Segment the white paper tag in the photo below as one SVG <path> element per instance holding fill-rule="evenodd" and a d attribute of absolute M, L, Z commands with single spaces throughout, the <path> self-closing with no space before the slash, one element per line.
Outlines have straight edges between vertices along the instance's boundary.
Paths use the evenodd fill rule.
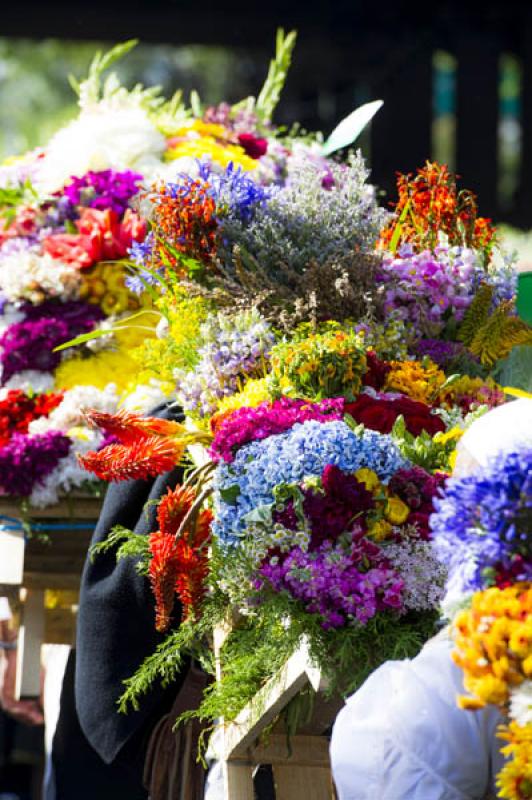
<path fill-rule="evenodd" d="M 21 530 L 10 530 L 0 526 L 0 584 L 21 585 L 23 580 L 24 558 L 24 532 Z"/>

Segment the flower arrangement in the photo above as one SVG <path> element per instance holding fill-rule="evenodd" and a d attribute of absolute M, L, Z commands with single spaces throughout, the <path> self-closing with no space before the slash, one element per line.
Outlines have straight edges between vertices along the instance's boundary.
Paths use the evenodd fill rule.
<path fill-rule="evenodd" d="M 470 693 L 458 700 L 464 709 L 478 709 L 490 703 L 499 706 L 509 718 L 499 729 L 499 736 L 508 743 L 502 750 L 509 760 L 498 775 L 497 784 L 501 796 L 507 800 L 525 800 L 532 796 L 531 750 L 532 714 L 531 690 L 532 666 L 532 553 L 530 545 L 532 514 L 532 451 L 522 450 L 497 458 L 473 476 L 449 479 L 444 497 L 433 500 L 436 511 L 431 520 L 435 551 L 449 571 L 446 606 L 450 614 L 458 608 L 453 620 L 453 631 L 456 648 L 453 657 L 464 672 L 464 687 Z"/>

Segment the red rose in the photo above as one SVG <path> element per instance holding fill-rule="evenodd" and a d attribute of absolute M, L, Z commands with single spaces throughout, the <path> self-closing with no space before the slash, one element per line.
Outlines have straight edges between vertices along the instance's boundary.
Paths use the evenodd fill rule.
<path fill-rule="evenodd" d="M 345 411 L 359 423 L 371 429 L 384 433 L 390 433 L 397 418 L 403 416 L 407 430 L 416 437 L 424 430 L 433 437 L 437 432 L 446 430 L 442 420 L 431 413 L 431 407 L 421 402 L 413 400 L 405 396 L 396 398 L 376 397 L 362 393 L 356 401 L 345 406 Z"/>
<path fill-rule="evenodd" d="M 254 159 L 258 159 L 267 153 L 268 143 L 266 139 L 257 137 L 253 134 L 249 133 L 243 133 L 238 136 L 238 140 L 248 156 Z"/>

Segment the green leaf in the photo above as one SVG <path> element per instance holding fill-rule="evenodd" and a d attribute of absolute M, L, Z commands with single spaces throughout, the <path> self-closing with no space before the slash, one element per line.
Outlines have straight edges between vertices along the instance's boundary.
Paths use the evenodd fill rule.
<path fill-rule="evenodd" d="M 292 31 L 285 35 L 284 29 L 278 28 L 276 38 L 276 51 L 275 56 L 270 62 L 268 74 L 263 87 L 257 99 L 255 107 L 256 112 L 264 122 L 269 122 L 278 103 L 284 87 L 297 37 L 296 31 Z"/>
<path fill-rule="evenodd" d="M 403 224 L 409 212 L 410 208 L 410 203 L 409 199 L 406 203 L 397 223 L 390 241 L 389 248 L 390 252 L 395 253 L 401 236 Z"/>
<path fill-rule="evenodd" d="M 113 332 L 114 329 L 98 329 L 91 332 L 80 335 L 54 348 L 53 352 L 58 352 L 99 338 L 103 336 L 108 335 Z"/>
<path fill-rule="evenodd" d="M 201 100 L 199 94 L 196 90 L 192 90 L 190 94 L 190 101 L 192 112 L 195 117 L 202 117 L 203 113 Z"/>
<path fill-rule="evenodd" d="M 338 124 L 322 147 L 322 151 L 323 155 L 328 156 L 337 151 L 353 144 L 360 134 L 373 118 L 383 105 L 383 100 L 377 100 L 365 104 L 353 111 Z"/>
<path fill-rule="evenodd" d="M 528 392 L 532 392 L 532 345 L 521 345 L 514 347 L 507 358 L 497 364 L 496 378 L 498 383 L 504 387 L 514 387 Z"/>
<path fill-rule="evenodd" d="M 241 492 L 240 488 L 237 483 L 225 489 L 220 489 L 219 492 L 220 496 L 225 503 L 232 505 L 236 504 L 236 501 Z"/>

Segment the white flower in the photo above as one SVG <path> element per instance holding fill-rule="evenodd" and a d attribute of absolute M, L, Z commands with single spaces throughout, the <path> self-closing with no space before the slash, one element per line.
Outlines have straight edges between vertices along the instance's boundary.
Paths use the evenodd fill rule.
<path fill-rule="evenodd" d="M 153 379 L 150 384 L 138 385 L 133 392 L 127 394 L 120 404 L 123 409 L 127 411 L 139 414 L 148 414 L 157 406 L 164 402 L 168 399 L 168 393 L 164 392 L 161 383 Z"/>
<path fill-rule="evenodd" d="M 0 292 L 11 302 L 26 300 L 36 303 L 41 303 L 46 296 L 58 296 L 66 299 L 73 298 L 77 295 L 81 281 L 80 271 L 74 266 L 53 258 L 48 253 L 42 254 L 33 248 L 29 249 L 22 248 L 18 251 L 13 251 L 0 255 Z"/>
<path fill-rule="evenodd" d="M 159 166 L 166 144 L 165 138 L 157 129 L 144 109 L 138 106 L 111 104 L 103 102 L 82 111 L 78 118 L 55 134 L 48 145 L 36 182 L 40 192 L 53 192 L 62 188 L 72 176 L 81 176 L 90 170 L 98 171 L 111 168 L 116 170 L 135 169 L 144 174 L 151 174 Z"/>
<path fill-rule="evenodd" d="M 38 393 L 48 391 L 52 389 L 54 385 L 54 379 L 52 374 L 35 370 L 25 370 L 14 375 L 4 384 L 4 388 L 9 389 L 21 389 L 26 392 L 34 392 Z"/>
<path fill-rule="evenodd" d="M 31 422 L 28 429 L 30 434 L 44 433 L 51 430 L 67 432 L 74 427 L 85 426 L 84 411 L 91 409 L 106 413 L 113 413 L 117 410 L 118 400 L 114 384 L 110 384 L 102 390 L 92 386 L 78 386 L 66 391 L 60 404 L 46 417 L 42 417 Z"/>
<path fill-rule="evenodd" d="M 523 727 L 532 724 L 532 680 L 526 680 L 511 692 L 510 701 L 510 716 L 518 725 Z"/>

